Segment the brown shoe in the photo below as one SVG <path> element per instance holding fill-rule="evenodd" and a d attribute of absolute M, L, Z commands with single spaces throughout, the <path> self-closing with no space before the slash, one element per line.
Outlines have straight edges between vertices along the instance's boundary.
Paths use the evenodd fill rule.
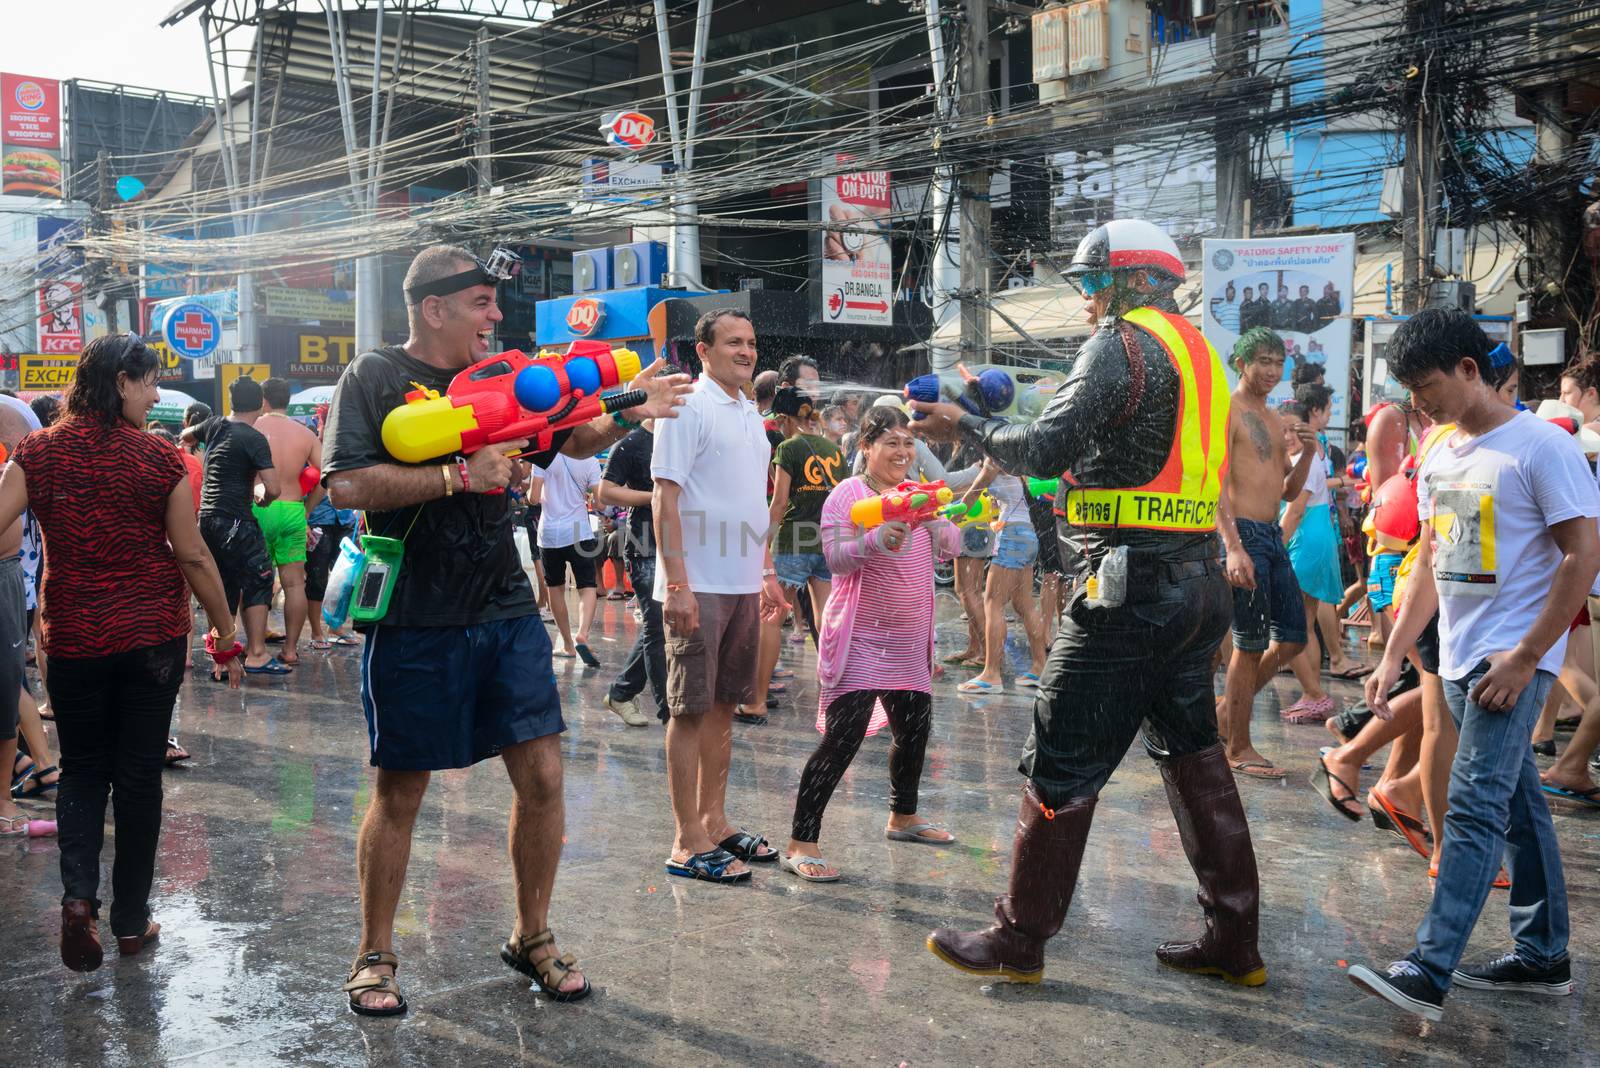
<path fill-rule="evenodd" d="M 60 947 L 61 959 L 66 966 L 75 971 L 86 972 L 98 969 L 103 961 L 103 950 L 98 933 L 97 923 L 92 902 L 85 899 L 69 899 L 62 905 L 62 923 Z"/>
<path fill-rule="evenodd" d="M 151 921 L 148 925 L 146 930 L 142 935 L 118 936 L 117 943 L 120 955 L 127 956 L 137 954 L 144 948 L 158 941 L 161 928 L 161 924 Z"/>
<path fill-rule="evenodd" d="M 1205 914 L 1206 932 L 1198 940 L 1166 942 L 1155 951 L 1159 963 L 1195 974 L 1218 976 L 1231 983 L 1250 987 L 1266 984 L 1267 972 L 1257 947 L 1259 894 L 1257 867 L 1244 810 L 1221 744 L 1194 753 L 1160 762 L 1168 798 L 1178 826 L 1181 841 L 1199 882 L 1198 900 Z"/>
<path fill-rule="evenodd" d="M 1031 782 L 1025 786 L 1014 841 L 1009 893 L 995 901 L 996 924 L 980 932 L 964 932 L 944 927 L 933 931 L 927 941 L 928 949 L 951 966 L 971 974 L 1000 977 L 1018 983 L 1039 983 L 1043 977 L 1045 943 L 1059 931 L 1071 901 L 1097 796 L 1074 798 L 1058 809 L 1048 810 L 1040 801 Z"/>

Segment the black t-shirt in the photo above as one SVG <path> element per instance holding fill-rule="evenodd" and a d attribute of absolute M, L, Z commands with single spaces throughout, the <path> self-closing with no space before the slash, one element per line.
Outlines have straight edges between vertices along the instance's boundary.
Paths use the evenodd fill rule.
<path fill-rule="evenodd" d="M 463 493 L 385 512 L 367 512 L 368 533 L 404 540 L 404 558 L 383 624 L 411 626 L 460 626 L 537 614 L 537 604 L 513 540 L 514 519 L 509 494 Z M 417 384 L 443 392 L 456 373 L 414 360 L 399 346 L 390 346 L 358 356 L 342 374 L 330 406 L 324 434 L 323 478 L 338 472 L 398 463 L 385 449 L 380 438 L 383 420 Z M 541 466 L 548 464 L 571 432 L 558 432 L 549 451 L 524 457 Z M 448 457 L 422 465 L 438 468 Z"/>
<path fill-rule="evenodd" d="M 200 515 L 252 520 L 253 488 L 257 472 L 271 469 L 273 465 L 269 443 L 263 435 L 252 427 L 223 416 L 214 416 L 195 427 L 195 438 L 206 447 Z"/>
<path fill-rule="evenodd" d="M 630 490 L 649 492 L 653 490 L 653 481 L 650 471 L 653 449 L 653 433 L 642 428 L 632 431 L 612 448 L 603 476 L 606 481 Z M 655 551 L 652 511 L 649 505 L 629 506 L 627 553 L 631 556 L 653 556 Z"/>

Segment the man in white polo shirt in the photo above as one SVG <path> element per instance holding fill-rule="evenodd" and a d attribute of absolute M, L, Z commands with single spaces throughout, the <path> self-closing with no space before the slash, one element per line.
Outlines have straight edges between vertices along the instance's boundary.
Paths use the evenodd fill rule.
<path fill-rule="evenodd" d="M 696 348 L 704 370 L 678 418 L 658 425 L 651 466 L 658 555 L 655 595 L 664 608 L 670 721 L 666 737 L 669 789 L 677 833 L 666 866 L 669 874 L 727 884 L 750 879 L 746 861 L 776 861 L 778 854 L 764 838 L 733 825 L 724 812 L 733 716 L 738 705 L 753 700 L 759 620 L 786 608 L 767 545 L 766 477 L 771 451 L 759 413 L 744 392 L 754 378 L 757 357 L 753 324 L 743 311 L 724 309 L 708 312 L 695 324 Z"/>

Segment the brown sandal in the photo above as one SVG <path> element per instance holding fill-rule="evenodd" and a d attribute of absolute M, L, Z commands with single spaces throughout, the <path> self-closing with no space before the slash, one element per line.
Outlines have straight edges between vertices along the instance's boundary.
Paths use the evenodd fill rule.
<path fill-rule="evenodd" d="M 381 1017 L 402 1015 L 408 1011 L 408 1002 L 398 987 L 395 975 L 370 975 L 364 978 L 355 978 L 361 971 L 369 967 L 387 965 L 398 971 L 398 959 L 396 954 L 390 951 L 370 951 L 359 954 L 352 965 L 349 979 L 340 989 L 348 995 L 350 1011 L 359 1015 Z M 391 1007 L 375 1008 L 361 1004 L 359 998 L 362 993 L 373 991 L 390 994 L 396 998 L 397 1004 Z"/>
<path fill-rule="evenodd" d="M 576 958 L 571 953 L 534 960 L 529 957 L 530 951 L 554 942 L 553 932 L 547 929 L 535 934 L 511 940 L 503 945 L 500 955 L 502 960 L 513 969 L 531 978 L 545 995 L 555 1002 L 572 1002 L 584 999 L 592 993 L 592 987 L 585 976 L 582 988 L 571 991 L 562 991 L 559 986 L 566 976 L 578 970 Z"/>

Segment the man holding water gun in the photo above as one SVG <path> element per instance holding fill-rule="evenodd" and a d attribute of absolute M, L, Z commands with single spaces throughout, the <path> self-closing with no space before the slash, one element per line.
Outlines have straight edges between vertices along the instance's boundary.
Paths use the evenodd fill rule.
<path fill-rule="evenodd" d="M 925 417 L 912 425 L 928 437 L 972 441 L 1002 465 L 1027 476 L 1061 479 L 1055 503 L 1061 555 L 1079 584 L 1068 602 L 1038 687 L 1033 726 L 1019 769 L 1027 776 L 1015 838 L 1009 893 L 996 901 L 996 923 L 984 931 L 935 930 L 927 945 L 941 960 L 970 973 L 1035 984 L 1043 979 L 1045 942 L 1060 929 L 1070 902 L 1098 796 L 1142 726 L 1147 750 L 1160 766 L 1183 845 L 1200 883 L 1207 932 L 1197 940 L 1163 944 L 1155 953 L 1161 964 L 1250 986 L 1264 984 L 1267 973 L 1257 950 L 1258 881 L 1248 827 L 1217 733 L 1210 658 L 1230 623 L 1231 599 L 1215 531 L 1227 448 L 1229 393 L 1221 364 L 1208 342 L 1181 316 L 1171 294 L 1185 279 L 1185 268 L 1171 237 L 1147 222 L 1117 219 L 1092 231 L 1079 246 L 1067 275 L 1085 296 L 1098 327 L 1075 360 L 1069 376 L 1036 421 L 1014 425 L 969 412 L 956 404 L 912 402 Z"/>
<path fill-rule="evenodd" d="M 404 553 L 382 618 L 368 625 L 362 665 L 362 697 L 377 778 L 358 841 L 357 873 L 363 914 L 360 950 L 344 989 L 352 1011 L 364 1015 L 399 1015 L 408 1008 L 396 982 L 393 923 L 406 870 L 414 821 L 433 770 L 464 767 L 498 754 L 504 761 L 515 793 L 510 819 L 511 865 L 518 921 L 500 956 L 555 1001 L 577 1001 L 592 991 L 571 953 L 562 955 L 546 923 L 564 823 L 559 735 L 564 728 L 552 668 L 550 643 L 513 541 L 513 516 L 505 487 L 526 477 L 520 457 L 527 438 L 486 443 L 462 457 L 441 456 L 417 463 L 400 463 L 384 443 L 383 424 L 418 389 L 444 392 L 459 372 L 488 356 L 499 313 L 495 287 L 511 275 L 516 255 L 500 249 L 486 263 L 462 247 L 439 245 L 420 251 L 404 277 L 410 332 L 407 343 L 361 354 L 346 368 L 333 398 L 325 435 L 323 478 L 335 507 L 365 509 L 371 533 L 403 542 Z M 644 404 L 554 431 L 545 450 L 526 458 L 544 465 L 557 453 L 587 458 L 620 440 L 639 419 L 672 419 L 690 389 L 686 376 L 658 374 L 659 363 L 640 372 L 630 386 L 645 393 Z"/>

